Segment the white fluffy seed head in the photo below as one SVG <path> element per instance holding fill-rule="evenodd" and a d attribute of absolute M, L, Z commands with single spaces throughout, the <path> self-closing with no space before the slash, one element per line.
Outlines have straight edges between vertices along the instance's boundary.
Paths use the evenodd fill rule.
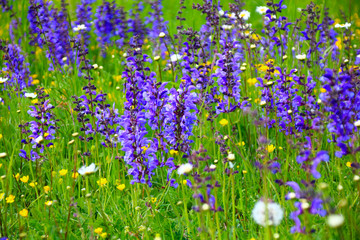
<path fill-rule="evenodd" d="M 273 202 L 269 202 L 266 204 L 261 200 L 255 204 L 255 205 L 252 211 L 252 216 L 255 222 L 260 225 L 263 226 L 269 225 L 269 226 L 273 225 L 276 226 L 280 224 L 283 218 L 283 210 L 280 206 L 279 204 Z M 266 220 L 266 216 L 268 217 Z"/>

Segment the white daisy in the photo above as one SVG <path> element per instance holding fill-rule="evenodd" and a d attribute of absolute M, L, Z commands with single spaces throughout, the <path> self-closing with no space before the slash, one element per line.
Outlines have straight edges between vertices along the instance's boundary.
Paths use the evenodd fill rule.
<path fill-rule="evenodd" d="M 360 120 L 358 120 L 354 122 L 354 126 L 359 127 L 360 127 Z"/>
<path fill-rule="evenodd" d="M 182 164 L 177 170 L 177 172 L 179 175 L 183 175 L 183 174 L 191 172 L 193 168 L 192 164 L 188 163 L 184 163 L 186 164 Z"/>
<path fill-rule="evenodd" d="M 296 59 L 297 59 L 301 61 L 302 61 L 306 59 L 306 54 L 298 54 L 297 56 L 296 54 Z"/>
<path fill-rule="evenodd" d="M 5 83 L 7 80 L 8 82 L 8 78 L 4 78 L 0 77 L 0 83 Z"/>
<path fill-rule="evenodd" d="M 24 96 L 28 98 L 36 98 L 37 96 L 37 94 L 35 93 L 25 93 Z"/>
<path fill-rule="evenodd" d="M 170 60 L 171 62 L 175 62 L 181 59 L 183 57 L 179 54 L 174 54 L 170 56 Z"/>
<path fill-rule="evenodd" d="M 86 30 L 86 26 L 83 24 L 81 24 L 73 28 L 73 29 L 75 32 L 83 30 Z"/>
<path fill-rule="evenodd" d="M 242 18 L 244 20 L 248 20 L 250 16 L 250 12 L 245 10 L 241 11 L 239 15 L 241 19 Z"/>
<path fill-rule="evenodd" d="M 96 172 L 98 169 L 94 163 L 93 163 L 88 166 L 85 165 L 81 167 L 78 171 L 79 174 L 82 175 L 89 175 Z"/>
<path fill-rule="evenodd" d="M 258 12 L 260 14 L 265 14 L 266 12 L 269 8 L 268 8 L 265 6 L 259 6 L 256 8 L 256 12 Z"/>

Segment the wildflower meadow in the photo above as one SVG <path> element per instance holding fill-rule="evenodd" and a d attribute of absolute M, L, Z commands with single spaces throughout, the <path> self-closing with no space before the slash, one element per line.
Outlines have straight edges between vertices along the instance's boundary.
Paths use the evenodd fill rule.
<path fill-rule="evenodd" d="M 197 239 L 208 240 L 245 239 L 249 240 L 292 239 L 360 239 L 360 2 L 353 0 L 337 1 L 311 0 L 218 0 L 0 0 L 0 239 L 149 239 L 158 240 Z"/>

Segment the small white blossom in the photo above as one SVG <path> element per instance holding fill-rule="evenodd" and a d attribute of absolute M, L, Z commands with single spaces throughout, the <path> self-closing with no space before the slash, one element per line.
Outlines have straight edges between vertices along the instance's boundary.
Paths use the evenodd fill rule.
<path fill-rule="evenodd" d="M 337 24 L 336 23 L 335 28 L 343 28 L 347 29 L 351 27 L 351 23 L 347 23 L 343 24 Z"/>
<path fill-rule="evenodd" d="M 43 136 L 39 135 L 41 136 L 37 137 L 34 141 L 38 144 L 40 143 L 44 140 Z"/>
<path fill-rule="evenodd" d="M 212 170 L 216 169 L 216 165 L 212 164 L 212 166 L 211 164 L 209 168 Z"/>
<path fill-rule="evenodd" d="M 210 209 L 210 205 L 206 203 L 205 202 L 202 206 L 202 210 L 205 211 L 209 210 Z"/>
<path fill-rule="evenodd" d="M 236 165 L 231 162 L 229 162 L 229 165 L 230 169 L 233 169 L 234 167 Z"/>
<path fill-rule="evenodd" d="M 359 127 L 360 127 L 360 120 L 358 120 L 354 122 L 354 126 Z"/>
<path fill-rule="evenodd" d="M 177 170 L 177 172 L 179 175 L 183 175 L 183 174 L 191 172 L 193 168 L 192 164 L 188 163 L 184 163 L 186 164 L 182 164 Z"/>
<path fill-rule="evenodd" d="M 36 98 L 37 96 L 37 94 L 35 93 L 25 93 L 25 97 L 30 98 Z"/>
<path fill-rule="evenodd" d="M 83 30 L 86 30 L 86 26 L 83 24 L 81 24 L 77 26 L 72 29 L 76 32 Z"/>
<path fill-rule="evenodd" d="M 224 16 L 225 12 L 222 10 L 221 10 L 217 13 L 219 13 L 219 16 Z"/>
<path fill-rule="evenodd" d="M 0 153 L 0 158 L 3 158 L 7 156 L 7 153 L 3 152 L 4 153 Z"/>
<path fill-rule="evenodd" d="M 8 82 L 8 78 L 4 78 L 0 77 L 0 83 L 5 83 L 7 80 Z"/>
<path fill-rule="evenodd" d="M 96 172 L 98 169 L 94 163 L 92 163 L 88 166 L 85 165 L 81 167 L 78 171 L 79 174 L 82 175 L 89 175 Z"/>
<path fill-rule="evenodd" d="M 244 20 L 248 20 L 250 16 L 250 12 L 245 10 L 241 11 L 239 14 L 240 18 L 242 18 Z"/>
<path fill-rule="evenodd" d="M 276 226 L 279 225 L 283 218 L 283 210 L 278 203 L 268 202 L 267 205 L 261 200 L 255 204 L 255 205 L 252 211 L 252 216 L 256 223 L 262 226 L 266 226 L 267 225 L 271 226 L 272 225 Z M 268 219 L 266 219 L 266 214 L 268 217 Z M 267 215 L 266 213 L 267 210 Z"/>
<path fill-rule="evenodd" d="M 222 25 L 222 28 L 225 30 L 230 30 L 234 27 L 231 25 Z"/>
<path fill-rule="evenodd" d="M 233 153 L 229 152 L 227 158 L 227 159 L 231 161 L 235 159 L 235 155 Z"/>
<path fill-rule="evenodd" d="M 344 222 L 344 218 L 343 215 L 339 214 L 332 214 L 327 217 L 327 225 L 328 223 L 329 227 L 334 228 L 340 227 Z"/>
<path fill-rule="evenodd" d="M 181 59 L 183 57 L 179 54 L 174 54 L 170 56 L 170 60 L 171 62 L 175 62 Z"/>
<path fill-rule="evenodd" d="M 92 65 L 94 69 L 97 69 L 99 67 L 98 64 L 94 64 Z"/>
<path fill-rule="evenodd" d="M 360 176 L 358 175 L 354 175 L 353 180 L 356 182 L 360 180 Z"/>
<path fill-rule="evenodd" d="M 298 54 L 300 55 L 296 55 L 296 59 L 297 59 L 301 61 L 305 60 L 306 58 L 306 54 Z"/>
<path fill-rule="evenodd" d="M 164 38 L 166 34 L 163 32 L 162 31 L 159 35 L 160 38 Z"/>
<path fill-rule="evenodd" d="M 256 12 L 260 14 L 265 14 L 266 12 L 269 8 L 268 8 L 265 6 L 259 6 L 256 8 Z"/>
<path fill-rule="evenodd" d="M 296 193 L 294 192 L 290 192 L 287 196 L 287 198 L 292 199 L 294 199 L 296 197 Z"/>

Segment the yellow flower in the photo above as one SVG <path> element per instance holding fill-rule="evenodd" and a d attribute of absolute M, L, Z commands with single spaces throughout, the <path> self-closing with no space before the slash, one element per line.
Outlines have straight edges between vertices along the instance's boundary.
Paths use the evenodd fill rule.
<path fill-rule="evenodd" d="M 152 204 L 153 202 L 154 204 L 157 200 L 157 198 L 153 197 L 151 199 Z"/>
<path fill-rule="evenodd" d="M 347 162 L 346 165 L 347 167 L 351 167 L 352 162 L 351 164 L 351 162 Z"/>
<path fill-rule="evenodd" d="M 4 137 L 2 136 L 4 135 L 0 134 L 0 140 Z"/>
<path fill-rule="evenodd" d="M 251 78 L 247 80 L 248 84 L 251 86 L 255 85 L 257 83 L 257 79 L 255 78 Z"/>
<path fill-rule="evenodd" d="M 0 201 L 2 201 L 4 199 L 5 193 L 0 193 Z"/>
<path fill-rule="evenodd" d="M 101 178 L 101 179 L 97 181 L 97 184 L 101 187 L 108 183 L 107 179 L 105 178 Z"/>
<path fill-rule="evenodd" d="M 177 155 L 178 153 L 178 151 L 171 149 L 170 152 L 171 155 Z"/>
<path fill-rule="evenodd" d="M 240 146 L 244 146 L 245 144 L 245 142 L 243 141 L 236 144 L 236 145 Z"/>
<path fill-rule="evenodd" d="M 108 234 L 105 232 L 101 234 L 100 233 L 101 238 L 106 238 Z"/>
<path fill-rule="evenodd" d="M 245 174 L 248 172 L 245 170 L 243 170 L 242 173 Z"/>
<path fill-rule="evenodd" d="M 28 215 L 28 210 L 26 209 L 24 209 L 20 211 L 19 214 L 23 217 L 27 217 Z"/>
<path fill-rule="evenodd" d="M 35 85 L 40 83 L 39 80 L 36 79 L 31 82 L 34 86 Z"/>
<path fill-rule="evenodd" d="M 144 146 L 140 148 L 143 150 L 143 153 L 147 152 L 145 151 L 150 147 L 148 146 Z"/>
<path fill-rule="evenodd" d="M 72 178 L 75 179 L 77 178 L 79 174 L 77 173 L 79 172 L 75 172 L 72 174 Z"/>
<path fill-rule="evenodd" d="M 257 34 L 252 34 L 251 36 L 253 40 L 257 41 L 261 40 L 261 36 Z"/>
<path fill-rule="evenodd" d="M 118 190 L 123 191 L 125 188 L 125 184 L 119 184 L 117 187 Z"/>
<path fill-rule="evenodd" d="M 53 203 L 53 201 L 46 201 L 45 204 L 47 206 L 51 206 Z"/>
<path fill-rule="evenodd" d="M 284 150 L 283 149 L 281 146 L 277 148 L 280 150 Z"/>
<path fill-rule="evenodd" d="M 275 146 L 271 144 L 272 145 L 268 145 L 266 148 L 266 149 L 269 153 L 273 152 L 276 148 Z"/>
<path fill-rule="evenodd" d="M 15 196 L 13 195 L 9 195 L 9 197 L 6 197 L 6 203 L 13 203 L 15 199 Z"/>
<path fill-rule="evenodd" d="M 338 37 L 336 42 L 335 44 L 341 51 L 342 47 L 342 43 L 341 38 Z"/>
<path fill-rule="evenodd" d="M 184 186 L 185 185 L 187 184 L 187 180 L 183 180 L 182 182 Z"/>
<path fill-rule="evenodd" d="M 46 194 L 47 193 L 50 191 L 50 186 L 44 186 L 43 188 Z"/>
<path fill-rule="evenodd" d="M 59 171 L 59 173 L 61 176 L 65 176 L 67 174 L 68 170 L 64 169 L 63 169 Z"/>
<path fill-rule="evenodd" d="M 229 122 L 225 119 L 223 119 L 219 122 L 222 126 L 226 126 L 228 123 Z"/>
<path fill-rule="evenodd" d="M 30 101 L 32 102 L 30 103 L 34 104 L 38 103 L 38 99 L 35 99 Z"/>
<path fill-rule="evenodd" d="M 15 176 L 14 174 L 15 179 L 18 180 L 19 180 L 20 176 L 20 174 L 18 172 Z"/>
<path fill-rule="evenodd" d="M 63 182 L 63 178 L 60 178 L 58 181 L 59 184 L 62 184 Z"/>
<path fill-rule="evenodd" d="M 27 183 L 29 179 L 29 176 L 22 176 L 24 177 L 20 178 L 20 181 L 24 182 L 22 183 Z"/>
<path fill-rule="evenodd" d="M 98 227 L 100 228 L 96 228 L 94 231 L 95 233 L 100 234 L 102 233 L 103 229 L 104 228 Z"/>
<path fill-rule="evenodd" d="M 322 88 L 320 90 L 321 93 L 325 93 L 326 91 L 326 89 Z"/>
<path fill-rule="evenodd" d="M 33 182 L 29 183 L 30 186 L 34 188 L 37 184 L 37 182 Z"/>
<path fill-rule="evenodd" d="M 265 63 L 267 64 L 272 63 L 270 64 L 274 64 L 274 59 L 270 59 Z"/>

